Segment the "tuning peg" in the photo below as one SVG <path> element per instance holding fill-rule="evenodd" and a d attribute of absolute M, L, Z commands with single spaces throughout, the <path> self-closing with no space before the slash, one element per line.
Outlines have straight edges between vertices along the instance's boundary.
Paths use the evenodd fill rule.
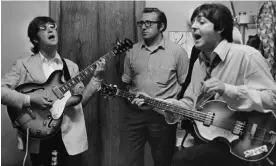
<path fill-rule="evenodd" d="M 116 44 L 118 44 L 122 43 L 120 39 L 117 37 L 116 42 Z"/>
<path fill-rule="evenodd" d="M 118 47 L 123 45 L 122 41 L 117 38 L 116 43 L 117 48 Z"/>
<path fill-rule="evenodd" d="M 124 41 L 125 45 L 130 48 L 133 48 L 133 44 L 131 40 L 126 38 Z"/>

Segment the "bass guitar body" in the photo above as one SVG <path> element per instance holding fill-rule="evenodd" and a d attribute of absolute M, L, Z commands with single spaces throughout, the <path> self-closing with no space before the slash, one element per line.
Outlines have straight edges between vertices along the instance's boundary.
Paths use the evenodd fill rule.
<path fill-rule="evenodd" d="M 34 108 L 24 108 L 20 109 L 12 107 L 7 108 L 9 116 L 13 124 L 22 135 L 27 135 L 31 138 L 36 139 L 45 139 L 51 137 L 56 134 L 59 130 L 61 126 L 62 122 L 62 114 L 65 109 L 78 104 L 82 99 L 82 95 L 72 95 L 69 90 L 64 94 L 62 98 L 58 98 L 54 92 L 54 88 L 61 86 L 65 82 L 62 82 L 61 78 L 63 74 L 63 70 L 57 70 L 52 73 L 46 82 L 42 84 L 30 83 L 23 84 L 17 87 L 15 90 L 21 93 L 26 94 L 35 94 L 39 96 L 44 96 L 53 101 L 54 103 L 51 109 L 46 110 L 42 110 Z M 27 134 L 27 130 L 29 131 Z"/>
<path fill-rule="evenodd" d="M 249 112 L 245 112 L 237 111 L 230 109 L 226 103 L 222 101 L 213 100 L 206 102 L 201 108 L 197 109 L 204 114 L 196 113 L 201 116 L 202 121 L 192 120 L 193 122 L 195 131 L 198 137 L 204 141 L 208 142 L 214 139 L 218 139 L 228 144 L 230 148 L 230 152 L 237 157 L 246 161 L 258 161 L 263 159 L 269 155 L 273 149 L 275 145 L 276 141 L 276 119 L 274 113 L 262 113 L 255 111 Z M 211 119 L 211 124 L 210 126 L 206 116 L 202 116 L 212 112 L 214 116 Z"/>
<path fill-rule="evenodd" d="M 229 145 L 230 152 L 235 156 L 243 160 L 252 162 L 261 160 L 267 157 L 273 149 L 276 143 L 276 118 L 275 114 L 271 112 L 267 113 L 263 113 L 255 111 L 245 112 L 231 109 L 225 101 L 217 100 L 212 100 L 206 102 L 198 108 L 194 109 L 190 109 L 166 102 L 140 95 L 138 98 L 142 98 L 146 104 L 150 105 L 156 108 L 155 110 L 165 116 L 165 119 L 168 124 L 174 124 L 184 117 L 192 121 L 196 133 L 199 138 L 206 142 L 215 139 L 221 140 L 225 142 Z M 137 97 L 135 94 L 118 89 L 117 86 L 103 84 L 101 91 L 102 95 L 111 97 L 118 96 L 132 100 Z"/>

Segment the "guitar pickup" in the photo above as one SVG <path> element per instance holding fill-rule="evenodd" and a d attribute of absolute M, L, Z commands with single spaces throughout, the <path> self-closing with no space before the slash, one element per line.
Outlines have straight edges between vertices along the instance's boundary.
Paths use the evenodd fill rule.
<path fill-rule="evenodd" d="M 257 124 L 253 124 L 250 132 L 251 137 L 254 138 L 254 136 L 256 132 L 257 127 L 258 125 Z"/>
<path fill-rule="evenodd" d="M 54 88 L 53 86 L 53 91 L 55 95 L 56 95 L 58 99 L 62 99 L 64 96 L 63 92 L 56 86 Z"/>
<path fill-rule="evenodd" d="M 276 142 L 276 133 L 272 131 L 269 133 L 272 134 L 271 138 L 269 142 L 274 145 Z"/>
<path fill-rule="evenodd" d="M 210 112 L 208 112 L 207 115 L 204 120 L 203 125 L 206 126 L 210 126 L 213 122 L 215 114 L 216 113 Z"/>
<path fill-rule="evenodd" d="M 236 122 L 235 127 L 233 129 L 232 133 L 236 135 L 241 135 L 243 133 L 244 125 L 245 127 L 245 122 L 237 121 Z"/>

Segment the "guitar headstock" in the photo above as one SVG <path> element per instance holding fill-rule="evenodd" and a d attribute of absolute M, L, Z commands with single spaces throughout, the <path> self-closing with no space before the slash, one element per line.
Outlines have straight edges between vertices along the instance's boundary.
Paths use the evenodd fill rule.
<path fill-rule="evenodd" d="M 128 50 L 133 47 L 133 44 L 131 40 L 126 38 L 124 41 L 119 41 L 121 40 L 117 39 L 116 43 L 113 49 L 113 53 L 116 55 L 124 53 Z"/>
<path fill-rule="evenodd" d="M 101 87 L 101 91 L 100 89 L 102 95 L 105 97 L 114 97 L 116 94 L 118 89 L 116 85 L 108 85 L 104 83 L 103 83 Z"/>

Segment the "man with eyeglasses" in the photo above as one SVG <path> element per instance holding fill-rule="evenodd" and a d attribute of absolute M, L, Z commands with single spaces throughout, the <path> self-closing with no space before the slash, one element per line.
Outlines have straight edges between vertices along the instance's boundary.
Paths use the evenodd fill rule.
<path fill-rule="evenodd" d="M 134 93 L 140 91 L 148 93 L 150 96 L 164 99 L 171 98 L 176 98 L 180 85 L 184 83 L 189 65 L 189 60 L 186 51 L 179 45 L 174 43 L 168 39 L 164 38 L 163 33 L 167 27 L 167 21 L 165 13 L 156 8 L 144 8 L 141 20 L 137 22 L 137 25 L 141 30 L 143 40 L 134 45 L 132 50 L 126 54 L 124 65 L 124 73 L 121 80 L 126 84 L 126 89 Z M 125 113 L 124 121 L 121 134 L 120 161 L 120 165 L 129 166 L 140 166 L 144 165 L 144 148 L 147 141 L 151 148 L 154 165 L 159 166 L 170 166 L 175 146 L 176 134 L 176 125 L 167 124 L 163 116 L 152 110 L 144 111 L 128 102 L 128 108 Z"/>
<path fill-rule="evenodd" d="M 31 50 L 33 54 L 17 60 L 13 65 L 11 70 L 2 78 L 1 85 L 1 100 L 2 104 L 16 108 L 22 108 L 27 107 L 32 108 L 49 110 L 52 106 L 54 102 L 48 99 L 47 96 L 40 96 L 34 93 L 30 94 L 24 94 L 13 90 L 20 85 L 26 83 L 36 83 L 41 84 L 45 82 L 53 71 L 58 70 L 63 70 L 64 74 L 61 79 L 65 81 L 78 74 L 79 70 L 78 66 L 73 62 L 67 59 L 62 59 L 57 52 L 58 41 L 57 26 L 54 20 L 49 17 L 35 17 L 30 23 L 28 29 L 28 36 L 33 46 Z M 53 150 L 57 150 L 57 161 L 59 166 L 77 165 L 77 164 L 81 163 L 81 156 L 79 154 L 87 150 L 88 146 L 86 128 L 84 119 L 83 108 L 91 97 L 97 92 L 100 87 L 104 69 L 105 67 L 105 62 L 102 58 L 96 65 L 94 75 L 86 87 L 81 83 L 77 84 L 71 91 L 72 94 L 82 94 L 83 97 L 81 103 L 64 111 L 61 127 L 61 130 L 55 135 L 47 139 L 38 140 L 27 138 L 19 133 L 18 134 L 18 148 L 31 153 L 31 161 L 33 166 L 47 166 L 51 164 L 51 153 Z M 27 147 L 27 141 L 29 146 Z"/>
<path fill-rule="evenodd" d="M 218 3 L 204 3 L 195 9 L 190 19 L 192 23 L 192 32 L 194 39 L 196 48 L 200 50 L 197 61 L 195 62 L 190 83 L 183 97 L 179 100 L 173 99 L 167 99 L 162 102 L 172 103 L 181 106 L 184 115 L 193 119 L 195 130 L 198 137 L 201 141 L 192 146 L 183 149 L 175 153 L 173 160 L 173 166 L 247 166 L 252 165 L 252 162 L 264 159 L 267 165 L 273 163 L 266 157 L 273 148 L 268 149 L 270 145 L 275 145 L 275 142 L 271 143 L 268 138 L 275 138 L 276 92 L 276 85 L 270 72 L 270 68 L 265 60 L 258 50 L 248 46 L 234 43 L 233 33 L 234 21 L 231 12 L 225 5 Z M 144 99 L 136 97 L 132 102 L 141 108 L 148 109 L 149 105 L 146 104 Z M 275 158 L 272 152 L 271 159 Z M 153 108 L 159 111 L 162 111 L 158 108 Z M 235 124 L 232 128 L 229 124 Z M 231 145 L 226 144 L 231 141 Z M 263 146 L 265 150 L 260 149 Z"/>

